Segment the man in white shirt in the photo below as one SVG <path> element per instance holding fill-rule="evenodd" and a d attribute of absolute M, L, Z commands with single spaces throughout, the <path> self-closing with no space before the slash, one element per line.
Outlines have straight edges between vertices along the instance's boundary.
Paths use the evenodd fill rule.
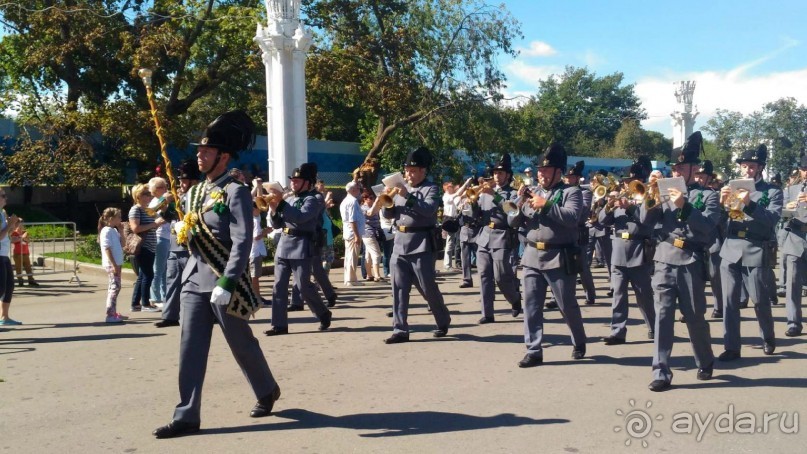
<path fill-rule="evenodd" d="M 360 192 L 358 183 L 352 181 L 346 185 L 347 195 L 340 205 L 340 213 L 343 223 L 343 238 L 345 246 L 344 271 L 344 282 L 345 286 L 354 286 L 363 284 L 358 281 L 356 272 L 358 265 L 358 261 L 361 248 L 365 219 L 360 207 L 358 197 Z"/>
<path fill-rule="evenodd" d="M 454 219 L 458 218 L 458 208 L 455 201 L 455 187 L 452 182 L 444 182 L 443 187 L 444 193 L 442 197 L 443 205 L 443 221 L 449 218 Z M 444 255 L 443 266 L 444 270 L 450 270 L 453 264 L 457 240 L 457 232 L 451 233 L 444 230 L 443 234 L 446 240 Z"/>
<path fill-rule="evenodd" d="M 534 185 L 535 184 L 535 180 L 534 180 L 531 167 L 527 167 L 524 171 L 524 176 L 522 180 L 523 185 L 527 186 L 529 187 Z"/>

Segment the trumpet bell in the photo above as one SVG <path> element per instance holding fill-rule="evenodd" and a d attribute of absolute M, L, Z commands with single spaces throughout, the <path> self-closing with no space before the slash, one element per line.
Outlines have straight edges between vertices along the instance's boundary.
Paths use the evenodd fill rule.
<path fill-rule="evenodd" d="M 378 197 L 378 203 L 384 208 L 391 208 L 394 206 L 394 202 L 393 197 L 388 194 L 384 193 Z"/>
<path fill-rule="evenodd" d="M 502 209 L 508 217 L 509 216 L 516 216 L 519 212 L 519 208 L 515 202 L 511 201 L 507 201 L 502 204 Z"/>
<path fill-rule="evenodd" d="M 594 189 L 593 194 L 593 199 L 595 202 L 601 199 L 606 196 L 608 192 L 608 188 L 604 185 L 599 185 Z"/>

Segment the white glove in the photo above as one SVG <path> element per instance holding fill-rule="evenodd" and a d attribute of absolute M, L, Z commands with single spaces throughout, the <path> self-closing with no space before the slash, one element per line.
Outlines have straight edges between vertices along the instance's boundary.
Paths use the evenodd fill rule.
<path fill-rule="evenodd" d="M 228 305 L 232 297 L 232 293 L 223 289 L 222 287 L 216 286 L 211 293 L 211 297 L 210 302 L 217 305 Z"/>

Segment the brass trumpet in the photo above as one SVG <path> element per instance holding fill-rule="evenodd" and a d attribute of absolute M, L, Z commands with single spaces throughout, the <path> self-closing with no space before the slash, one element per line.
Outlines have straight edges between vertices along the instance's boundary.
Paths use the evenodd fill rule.
<path fill-rule="evenodd" d="M 156 205 L 152 207 L 152 206 L 145 208 L 145 212 L 152 217 L 156 217 L 169 206 L 169 201 L 167 197 L 163 196 L 158 199 Z"/>
<path fill-rule="evenodd" d="M 469 187 L 464 192 L 463 196 L 467 198 L 470 203 L 475 203 L 478 199 L 483 190 L 490 186 L 486 183 L 483 184 Z"/>
<path fill-rule="evenodd" d="M 615 175 L 610 172 L 607 176 L 597 175 L 594 176 L 592 182 L 596 182 L 597 186 L 593 190 L 593 201 L 596 202 L 605 197 L 610 193 L 618 190 L 620 185 L 619 181 Z"/>
<path fill-rule="evenodd" d="M 394 196 L 398 194 L 400 188 L 394 187 L 396 188 L 391 188 L 387 189 L 379 195 L 378 199 L 378 203 L 384 208 L 392 208 L 394 205 Z"/>
<path fill-rule="evenodd" d="M 511 200 L 504 201 L 501 205 L 502 210 L 504 211 L 507 216 L 516 216 L 519 212 L 519 208 L 518 203 L 523 199 L 530 199 L 533 195 L 529 189 L 526 189 L 524 193 L 515 201 L 509 201 Z"/>
<path fill-rule="evenodd" d="M 650 208 L 654 208 L 660 206 L 663 200 L 659 191 L 657 181 L 647 185 L 638 180 L 634 180 L 629 183 L 628 188 L 628 192 L 631 198 L 638 203 L 645 203 Z"/>
<path fill-rule="evenodd" d="M 270 207 L 270 202 L 276 198 L 276 193 L 270 193 L 262 195 L 255 195 L 255 203 L 258 209 L 263 212 L 267 212 Z"/>
<path fill-rule="evenodd" d="M 743 200 L 746 190 L 736 190 L 731 192 L 724 206 L 727 209 L 729 218 L 733 220 L 742 220 L 745 218 L 745 214 L 743 210 L 745 206 Z"/>

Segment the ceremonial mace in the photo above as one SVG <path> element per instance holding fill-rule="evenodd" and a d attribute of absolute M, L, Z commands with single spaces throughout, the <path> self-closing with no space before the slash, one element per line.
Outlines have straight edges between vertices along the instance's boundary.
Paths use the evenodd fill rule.
<path fill-rule="evenodd" d="M 161 155 L 165 165 L 166 174 L 169 180 L 170 190 L 174 200 L 174 204 L 180 220 L 184 217 L 180 207 L 179 198 L 176 189 L 176 183 L 171 162 L 167 154 L 167 145 L 164 139 L 161 125 L 158 117 L 156 105 L 152 89 L 152 70 L 145 68 L 140 68 L 138 74 L 142 80 L 146 89 L 147 98 L 150 106 L 151 115 L 155 125 L 155 130 L 160 146 Z"/>

